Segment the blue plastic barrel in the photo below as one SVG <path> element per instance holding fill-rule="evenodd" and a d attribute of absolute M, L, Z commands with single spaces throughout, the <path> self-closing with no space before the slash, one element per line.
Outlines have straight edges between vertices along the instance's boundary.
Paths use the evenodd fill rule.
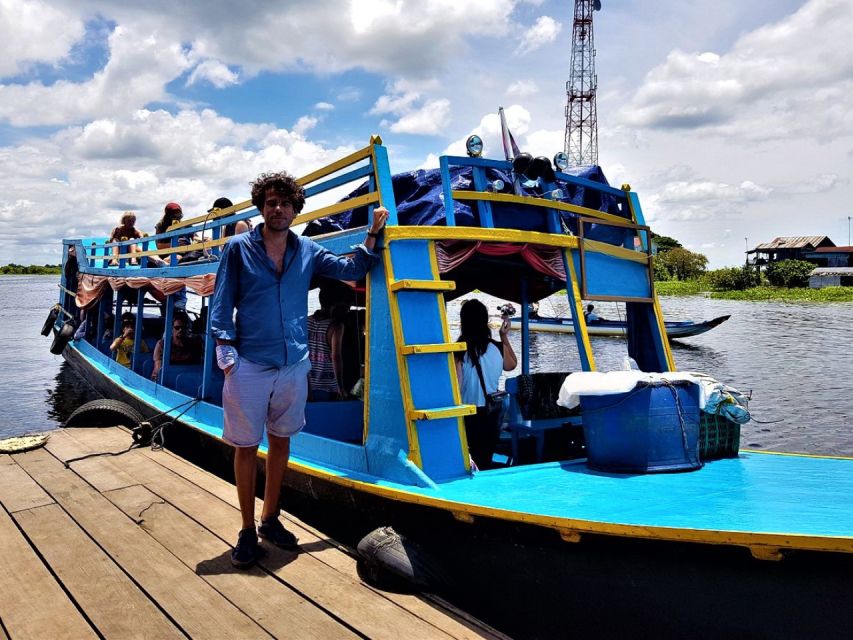
<path fill-rule="evenodd" d="M 688 382 L 662 383 L 639 383 L 631 392 L 596 396 L 580 396 L 580 402 L 588 457 L 587 466 L 596 470 L 617 473 L 644 473 L 694 470 L 701 467 L 698 451 L 699 429 L 699 386 Z"/>

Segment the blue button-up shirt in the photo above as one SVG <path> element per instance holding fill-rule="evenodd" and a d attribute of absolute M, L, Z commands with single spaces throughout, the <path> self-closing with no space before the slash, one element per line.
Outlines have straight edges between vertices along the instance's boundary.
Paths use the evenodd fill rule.
<path fill-rule="evenodd" d="M 251 232 L 233 236 L 224 247 L 218 267 L 211 311 L 211 324 L 213 337 L 235 342 L 240 356 L 259 364 L 279 367 L 297 363 L 308 356 L 307 337 L 307 306 L 310 283 L 313 275 L 343 280 L 360 280 L 378 260 L 378 255 L 359 244 L 352 256 L 338 256 L 307 237 L 296 235 L 292 230 L 288 233 L 282 273 L 278 274 L 273 262 L 267 255 L 262 235 L 263 224 L 259 224 Z"/>

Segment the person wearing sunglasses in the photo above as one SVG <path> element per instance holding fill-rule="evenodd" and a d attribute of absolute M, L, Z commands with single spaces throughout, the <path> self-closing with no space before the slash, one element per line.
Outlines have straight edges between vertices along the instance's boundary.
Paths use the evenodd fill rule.
<path fill-rule="evenodd" d="M 203 345 L 200 338 L 189 334 L 190 319 L 187 313 L 183 311 L 176 311 L 173 318 L 170 357 L 170 364 L 199 364 L 203 356 Z M 151 377 L 153 381 L 157 381 L 162 367 L 165 343 L 162 337 L 155 346 L 153 357 L 154 366 Z"/>

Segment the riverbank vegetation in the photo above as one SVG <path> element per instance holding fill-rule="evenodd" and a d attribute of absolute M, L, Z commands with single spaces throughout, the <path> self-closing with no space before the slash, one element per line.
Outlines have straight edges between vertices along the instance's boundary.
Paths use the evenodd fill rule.
<path fill-rule="evenodd" d="M 657 250 L 654 263 L 656 292 L 662 296 L 684 296 L 706 294 L 711 298 L 760 301 L 845 302 L 853 302 L 853 287 L 834 286 L 811 290 L 808 285 L 809 275 L 816 266 L 811 262 L 799 260 L 786 260 L 770 263 L 761 272 L 752 266 L 729 267 L 707 271 L 707 258 L 701 254 L 684 249 L 676 239 L 653 235 Z"/>
<path fill-rule="evenodd" d="M 61 273 L 61 265 L 20 265 L 13 263 L 8 264 L 0 267 L 0 275 L 53 275 Z"/>

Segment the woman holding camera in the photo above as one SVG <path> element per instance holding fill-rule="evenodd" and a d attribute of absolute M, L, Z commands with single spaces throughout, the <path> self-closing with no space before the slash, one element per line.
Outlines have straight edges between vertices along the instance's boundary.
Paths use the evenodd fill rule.
<path fill-rule="evenodd" d="M 500 342 L 494 341 L 488 323 L 488 310 L 479 300 L 471 299 L 462 304 L 460 315 L 461 331 L 459 339 L 467 344 L 465 352 L 456 352 L 456 366 L 463 404 L 477 405 L 477 413 L 464 418 L 470 456 L 479 470 L 491 468 L 493 454 L 499 437 L 503 413 L 499 406 L 500 400 L 489 397 L 497 392 L 499 379 L 502 371 L 511 371 L 517 367 L 517 359 L 508 338 L 510 328 L 509 317 L 504 317 L 499 331 Z"/>

